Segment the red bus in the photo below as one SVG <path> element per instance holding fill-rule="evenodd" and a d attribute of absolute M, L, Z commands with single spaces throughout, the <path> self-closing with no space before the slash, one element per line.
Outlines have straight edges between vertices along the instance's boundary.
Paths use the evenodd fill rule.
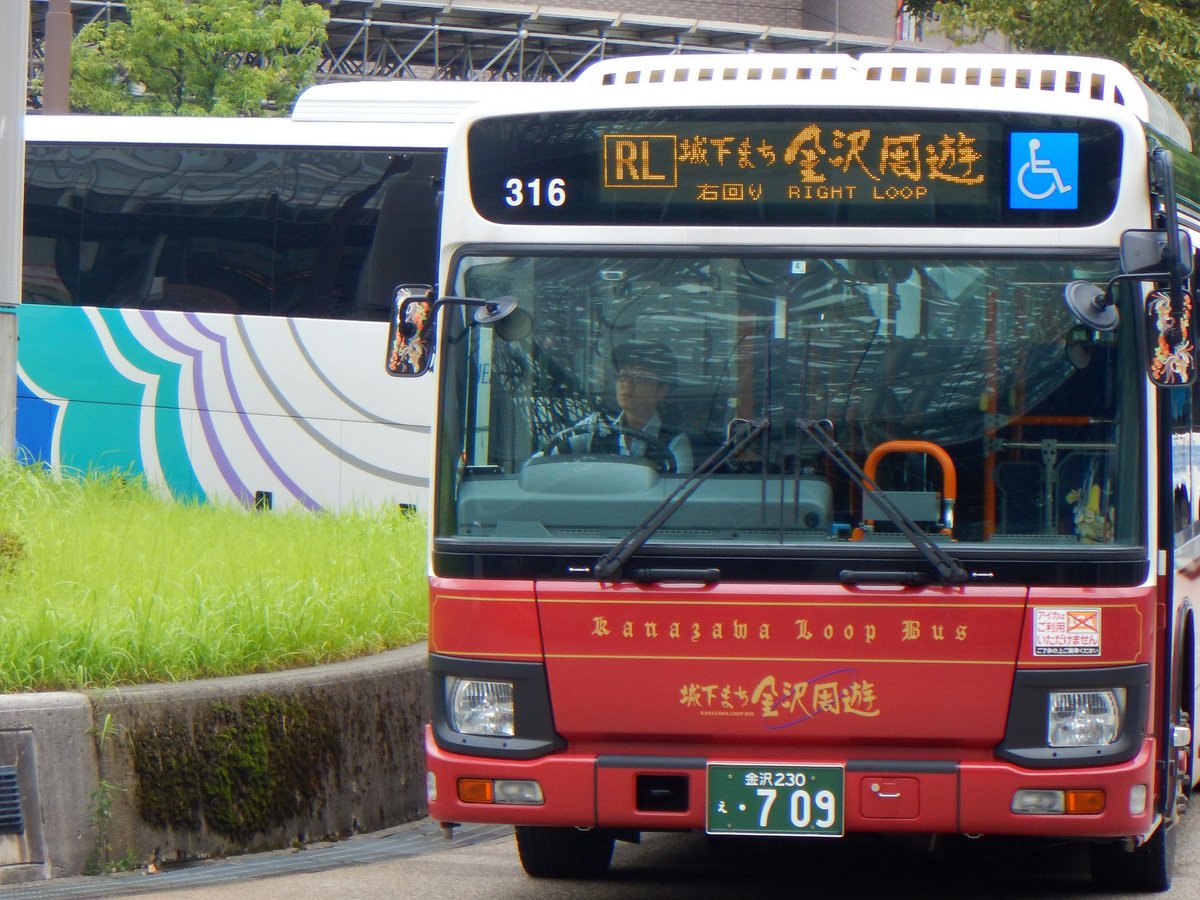
<path fill-rule="evenodd" d="M 752 55 L 625 58 L 596 65 L 555 99 L 470 112 L 450 145 L 441 232 L 441 286 L 399 289 L 387 359 L 392 374 L 437 373 L 430 563 L 428 806 L 437 823 L 513 823 L 522 864 L 531 876 L 594 877 L 609 869 L 615 841 L 662 829 L 831 839 L 855 832 L 1073 837 L 1091 843 L 1098 882 L 1155 891 L 1169 887 L 1177 823 L 1195 778 L 1195 601 L 1200 551 L 1191 298 L 1200 170 L 1180 116 L 1123 68 L 1105 60 L 1040 56 Z"/>

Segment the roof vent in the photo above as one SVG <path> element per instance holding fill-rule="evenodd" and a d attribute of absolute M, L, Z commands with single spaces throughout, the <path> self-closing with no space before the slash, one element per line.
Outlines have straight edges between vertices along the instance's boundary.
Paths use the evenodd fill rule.
<path fill-rule="evenodd" d="M 715 55 L 657 55 L 620 57 L 601 61 L 585 69 L 577 79 L 578 83 L 605 86 L 682 83 L 831 81 L 848 78 L 858 80 L 854 58 L 843 54 L 786 54 L 734 53 Z"/>
<path fill-rule="evenodd" d="M 932 56 L 897 53 L 867 53 L 859 59 L 867 81 L 954 85 L 1010 91 L 1035 91 L 1126 106 L 1139 118 L 1187 149 L 1191 148 L 1190 132 L 1175 109 L 1119 63 L 1097 58 L 1028 54 L 1007 55 L 954 53 Z"/>
<path fill-rule="evenodd" d="M 578 83 L 596 86 L 702 83 L 825 82 L 865 82 L 899 86 L 927 85 L 929 90 L 942 90 L 944 86 L 1017 93 L 1038 92 L 1125 106 L 1139 118 L 1190 151 L 1191 134 L 1176 110 L 1120 64 L 1100 58 L 1028 54 L 916 53 L 864 53 L 857 59 L 845 54 L 796 53 L 788 54 L 752 53 L 630 56 L 608 59 L 589 66 L 577 78 Z"/>

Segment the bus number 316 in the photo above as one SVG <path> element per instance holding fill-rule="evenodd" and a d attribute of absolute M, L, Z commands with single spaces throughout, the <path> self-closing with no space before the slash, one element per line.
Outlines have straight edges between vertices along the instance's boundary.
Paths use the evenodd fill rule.
<path fill-rule="evenodd" d="M 807 790 L 799 789 L 791 792 L 789 814 L 792 827 L 803 829 L 813 826 L 818 829 L 828 829 L 836 823 L 836 803 L 833 793 L 827 790 L 820 790 L 812 797 Z M 777 788 L 761 788 L 755 793 L 764 800 L 760 812 L 759 828 L 767 828 L 771 811 L 778 797 Z M 814 805 L 821 815 L 813 822 L 813 809 Z"/>
<path fill-rule="evenodd" d="M 510 178 L 506 183 L 507 195 L 504 202 L 511 207 L 541 206 L 544 202 L 553 207 L 561 207 L 566 201 L 567 197 L 564 178 L 551 178 L 543 184 L 543 179 L 537 178 L 523 183 L 519 178 Z"/>

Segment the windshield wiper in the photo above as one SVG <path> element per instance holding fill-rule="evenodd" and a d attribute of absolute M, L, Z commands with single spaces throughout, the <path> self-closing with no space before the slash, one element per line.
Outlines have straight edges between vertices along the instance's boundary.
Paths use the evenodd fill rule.
<path fill-rule="evenodd" d="M 765 418 L 753 419 L 734 419 L 728 425 L 724 442 L 662 501 L 630 532 L 593 566 L 592 573 L 599 581 L 619 580 L 630 559 L 698 488 L 712 474 L 728 460 L 743 450 L 769 427 L 769 420 Z M 705 582 L 715 581 L 710 570 L 702 570 Z"/>
<path fill-rule="evenodd" d="M 872 500 L 925 558 L 933 569 L 938 580 L 945 583 L 960 584 L 977 577 L 966 569 L 920 528 L 918 524 L 887 495 L 845 451 L 828 432 L 833 425 L 827 420 L 799 419 L 797 424 L 864 494 L 870 493 Z M 866 573 L 847 573 L 855 576 L 855 581 L 876 581 L 879 577 Z M 904 575 L 903 583 L 917 583 L 913 573 L 888 573 L 888 575 Z"/>

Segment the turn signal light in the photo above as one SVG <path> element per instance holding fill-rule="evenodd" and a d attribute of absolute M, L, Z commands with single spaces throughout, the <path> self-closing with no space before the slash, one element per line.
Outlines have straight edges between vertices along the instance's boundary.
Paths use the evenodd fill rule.
<path fill-rule="evenodd" d="M 1105 808 L 1105 792 L 1101 790 L 1067 790 L 1065 794 L 1065 811 L 1069 814 L 1098 814 L 1103 812 Z"/>
<path fill-rule="evenodd" d="M 461 803 L 491 803 L 507 805 L 540 805 L 544 803 L 544 797 L 541 787 L 536 781 L 512 780 L 465 779 L 458 780 L 458 798 Z"/>
<path fill-rule="evenodd" d="M 1057 814 L 1072 814 L 1095 815 L 1103 812 L 1106 804 L 1105 792 L 1101 790 L 1085 790 L 1081 789 L 1065 790 L 1041 789 L 1018 790 L 1013 797 L 1011 809 L 1013 813 L 1038 815 Z"/>
<path fill-rule="evenodd" d="M 459 801 L 466 803 L 493 803 L 493 784 L 491 780 L 468 779 L 460 779 L 458 786 Z"/>

